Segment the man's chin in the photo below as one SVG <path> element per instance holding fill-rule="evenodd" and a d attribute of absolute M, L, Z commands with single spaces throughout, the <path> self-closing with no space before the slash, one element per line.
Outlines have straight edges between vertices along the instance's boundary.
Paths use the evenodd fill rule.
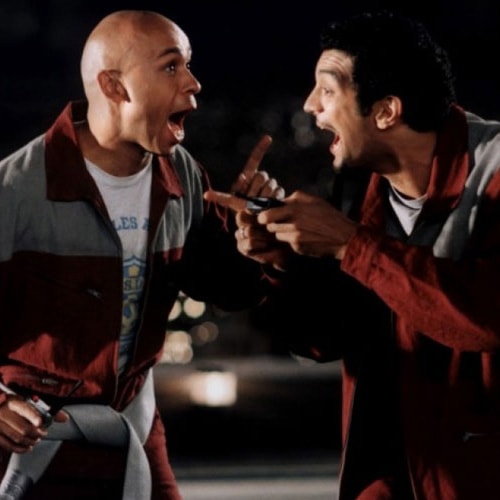
<path fill-rule="evenodd" d="M 172 133 L 168 141 L 164 144 L 159 144 L 159 149 L 164 152 L 162 153 L 164 154 L 168 154 L 172 153 L 176 146 L 182 143 L 185 137 L 185 135 L 183 131 L 178 131 L 178 132 L 174 134 Z"/>
<path fill-rule="evenodd" d="M 338 160 L 337 162 L 335 156 L 332 161 L 332 167 L 335 173 L 336 172 L 337 173 L 348 168 L 348 166 L 345 162 Z"/>
<path fill-rule="evenodd" d="M 177 146 L 180 142 L 180 141 L 176 142 L 169 142 L 169 144 L 156 145 L 152 145 L 148 148 L 144 148 L 147 149 L 145 150 L 155 155 L 160 156 L 168 156 L 172 154 Z"/>
<path fill-rule="evenodd" d="M 332 167 L 334 171 L 337 171 L 341 169 L 342 167 L 342 165 L 333 154 L 332 157 Z"/>

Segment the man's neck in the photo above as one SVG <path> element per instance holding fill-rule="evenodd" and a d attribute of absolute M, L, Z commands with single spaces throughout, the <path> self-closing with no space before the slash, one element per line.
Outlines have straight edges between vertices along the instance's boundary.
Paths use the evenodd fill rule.
<path fill-rule="evenodd" d="M 412 140 L 402 142 L 403 146 L 398 146 L 397 164 L 397 168 L 382 174 L 390 183 L 394 189 L 403 195 L 409 198 L 416 199 L 426 194 L 429 185 L 433 163 L 436 140 L 436 133 L 430 133 L 422 134 L 412 134 Z"/>
<path fill-rule="evenodd" d="M 118 177 L 124 177 L 132 175 L 143 169 L 149 162 L 151 158 L 151 153 L 145 151 L 136 145 L 121 143 L 115 146 L 105 147 L 100 145 L 89 129 L 88 124 L 82 124 L 77 129 L 78 139 L 83 156 L 108 174 Z"/>

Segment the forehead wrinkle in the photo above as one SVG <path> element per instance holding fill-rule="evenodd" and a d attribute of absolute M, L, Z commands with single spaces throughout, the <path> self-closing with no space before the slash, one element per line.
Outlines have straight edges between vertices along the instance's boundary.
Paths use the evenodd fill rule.
<path fill-rule="evenodd" d="M 352 77 L 353 61 L 351 57 L 345 53 L 338 51 L 331 50 L 325 52 L 321 55 L 317 65 L 317 75 L 327 75 L 335 79 L 340 85 L 348 85 L 352 84 Z"/>

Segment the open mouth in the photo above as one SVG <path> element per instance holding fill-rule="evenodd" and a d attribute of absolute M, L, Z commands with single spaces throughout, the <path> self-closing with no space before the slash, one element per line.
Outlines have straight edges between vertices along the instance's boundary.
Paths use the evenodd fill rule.
<path fill-rule="evenodd" d="M 330 149 L 334 149 L 336 145 L 340 142 L 340 137 L 338 133 L 332 128 L 331 127 L 319 122 L 317 122 L 317 126 L 324 134 L 325 139 L 329 141 L 331 137 L 331 143 Z"/>
<path fill-rule="evenodd" d="M 183 140 L 185 134 L 184 129 L 184 124 L 185 118 L 189 111 L 189 110 L 182 111 L 176 112 L 170 115 L 168 119 L 168 126 L 175 138 L 179 141 Z"/>
<path fill-rule="evenodd" d="M 336 149 L 337 150 L 340 143 L 340 136 L 336 133 L 333 131 L 329 131 L 332 133 L 333 137 L 332 137 L 329 149 L 332 154 L 335 154 Z"/>

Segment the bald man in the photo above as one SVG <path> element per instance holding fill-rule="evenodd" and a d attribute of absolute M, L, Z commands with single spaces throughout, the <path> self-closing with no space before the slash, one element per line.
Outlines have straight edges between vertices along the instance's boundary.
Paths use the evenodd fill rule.
<path fill-rule="evenodd" d="M 180 291 L 197 299 L 214 303 L 227 311 L 255 305 L 265 296 L 269 281 L 258 264 L 238 254 L 234 244 L 235 219 L 202 198 L 209 185 L 206 173 L 180 143 L 184 138 L 184 119 L 196 106 L 196 97 L 202 86 L 190 71 L 191 49 L 187 35 L 172 21 L 154 12 L 120 11 L 105 17 L 90 34 L 83 50 L 81 72 L 86 100 L 69 103 L 49 129 L 0 163 L 0 386 L 0 448 L 6 470 L 0 489 L 0 494 L 23 491 L 24 498 L 180 499 L 168 458 L 165 434 L 155 403 L 150 370 L 161 357 L 169 313 Z M 252 153 L 232 189 L 249 195 L 282 196 L 282 189 L 258 167 L 271 140 L 264 136 Z"/>

